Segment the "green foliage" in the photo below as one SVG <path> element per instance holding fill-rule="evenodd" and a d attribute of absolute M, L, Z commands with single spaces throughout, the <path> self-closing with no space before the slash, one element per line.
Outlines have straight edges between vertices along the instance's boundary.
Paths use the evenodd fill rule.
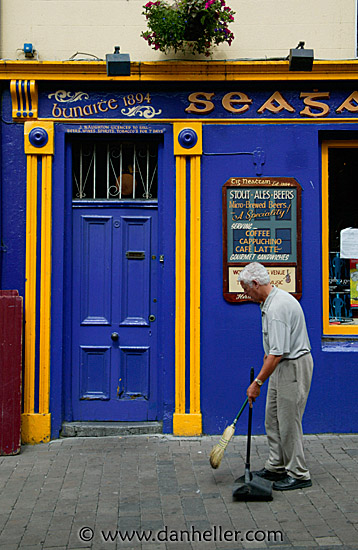
<path fill-rule="evenodd" d="M 213 46 L 226 42 L 230 45 L 234 37 L 233 33 L 228 29 L 228 25 L 234 21 L 234 11 L 226 5 L 225 0 L 177 0 L 171 5 L 165 0 L 158 0 L 154 2 L 149 1 L 144 7 L 143 13 L 147 20 L 148 30 L 140 34 L 150 46 L 165 53 L 172 49 L 176 52 L 181 51 L 209 55 Z"/>

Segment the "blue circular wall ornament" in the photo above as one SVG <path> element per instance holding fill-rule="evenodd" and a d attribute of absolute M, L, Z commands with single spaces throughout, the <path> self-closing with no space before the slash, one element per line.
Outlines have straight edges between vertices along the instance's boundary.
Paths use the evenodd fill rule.
<path fill-rule="evenodd" d="M 46 145 L 48 141 L 48 134 L 46 130 L 40 127 L 35 127 L 30 131 L 29 138 L 30 143 L 35 147 L 42 147 Z"/>
<path fill-rule="evenodd" d="M 195 146 L 198 140 L 198 137 L 196 132 L 191 128 L 186 128 L 182 130 L 181 130 L 178 136 L 178 140 L 180 145 L 184 148 L 190 149 L 191 148 Z"/>

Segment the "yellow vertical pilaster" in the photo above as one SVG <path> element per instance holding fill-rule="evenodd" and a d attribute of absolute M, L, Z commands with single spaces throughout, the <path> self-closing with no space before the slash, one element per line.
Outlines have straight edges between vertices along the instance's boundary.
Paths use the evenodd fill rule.
<path fill-rule="evenodd" d="M 36 317 L 36 275 L 37 253 L 37 162 L 38 158 L 37 155 L 28 155 L 27 160 L 27 187 L 26 220 L 26 251 L 25 274 L 25 298 L 24 302 L 25 314 L 24 362 L 25 366 L 24 375 L 24 411 L 30 414 L 34 413 L 35 368 Z"/>
<path fill-rule="evenodd" d="M 200 435 L 202 431 L 202 417 L 200 407 L 200 285 L 201 263 L 201 180 L 200 174 L 202 147 L 202 123 L 189 124 L 185 123 L 176 123 L 174 127 L 174 153 L 176 157 L 176 289 L 175 359 L 175 412 L 173 416 L 173 431 L 175 435 Z M 189 319 L 190 325 L 189 355 L 190 359 L 190 394 L 189 413 L 186 412 L 185 376 L 186 370 L 186 325 Z M 186 218 L 187 198 L 186 163 L 188 158 L 190 163 L 190 256 L 186 249 L 187 222 Z M 197 141 L 192 145 L 186 145 L 186 138 L 180 142 L 180 133 L 187 130 L 196 136 Z M 189 286 L 186 280 L 186 265 L 188 258 L 190 267 Z M 189 291 L 189 315 L 185 312 L 187 287 Z"/>
<path fill-rule="evenodd" d="M 185 370 L 186 348 L 186 157 L 178 156 L 176 159 L 176 173 L 177 177 L 176 186 L 176 274 L 175 272 L 176 281 L 175 350 L 175 418 L 185 413 L 185 402 L 186 398 L 185 389 Z"/>
<path fill-rule="evenodd" d="M 200 289 L 201 267 L 201 189 L 200 166 L 200 156 L 191 157 L 191 204 L 190 237 L 190 247 L 191 251 L 190 256 L 190 415 L 200 415 Z"/>
<path fill-rule="evenodd" d="M 48 155 L 43 157 L 42 162 L 42 201 L 41 224 L 41 282 L 40 305 L 40 329 L 39 370 L 39 413 L 44 414 L 49 414 L 50 367 L 50 339 L 51 317 L 51 269 L 52 205 L 52 157 Z"/>
<path fill-rule="evenodd" d="M 24 411 L 22 415 L 22 442 L 31 444 L 49 441 L 51 436 L 51 416 L 49 408 L 50 373 L 51 267 L 52 173 L 52 156 L 54 152 L 54 124 L 50 122 L 42 122 L 32 121 L 25 123 L 24 135 L 25 141 L 25 152 L 27 156 L 27 191 L 26 222 L 26 272 L 25 295 L 25 351 L 24 374 Z M 37 230 L 38 224 L 41 228 L 40 265 L 40 290 L 39 303 L 36 296 L 38 259 L 37 256 Z M 41 163 L 41 218 L 37 219 L 37 201 L 39 175 L 37 167 Z M 35 374 L 36 366 L 36 334 L 37 330 L 39 334 L 38 379 L 38 388 Z M 38 411 L 36 411 L 35 400 L 36 393 L 38 393 Z M 39 319 L 38 326 L 36 326 L 37 310 Z"/>

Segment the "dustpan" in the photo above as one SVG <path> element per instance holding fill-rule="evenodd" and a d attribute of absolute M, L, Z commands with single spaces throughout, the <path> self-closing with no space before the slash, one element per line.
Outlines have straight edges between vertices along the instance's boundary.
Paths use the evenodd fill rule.
<path fill-rule="evenodd" d="M 248 424 L 247 447 L 245 470 L 244 475 L 235 480 L 233 488 L 233 499 L 236 501 L 269 501 L 273 500 L 272 491 L 272 482 L 250 472 L 251 433 L 252 429 L 252 417 L 253 407 L 249 408 Z M 254 379 L 254 370 L 252 367 L 250 375 L 250 383 L 252 383 Z"/>

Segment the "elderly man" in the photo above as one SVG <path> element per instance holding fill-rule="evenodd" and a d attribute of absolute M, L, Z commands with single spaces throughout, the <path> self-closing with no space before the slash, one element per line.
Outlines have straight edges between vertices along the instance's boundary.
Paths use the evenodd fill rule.
<path fill-rule="evenodd" d="M 246 390 L 250 405 L 260 394 L 261 386 L 269 379 L 267 394 L 265 426 L 269 445 L 269 456 L 264 468 L 255 473 L 261 477 L 273 481 L 273 490 L 291 490 L 312 486 L 310 475 L 304 456 L 303 444 L 302 419 L 311 383 L 313 363 L 304 315 L 301 307 L 297 300 L 287 292 L 272 285 L 266 267 L 255 262 L 247 265 L 240 273 L 239 280 L 246 294 L 253 300 L 261 304 L 263 344 L 265 354 L 262 367 L 255 380 Z"/>

